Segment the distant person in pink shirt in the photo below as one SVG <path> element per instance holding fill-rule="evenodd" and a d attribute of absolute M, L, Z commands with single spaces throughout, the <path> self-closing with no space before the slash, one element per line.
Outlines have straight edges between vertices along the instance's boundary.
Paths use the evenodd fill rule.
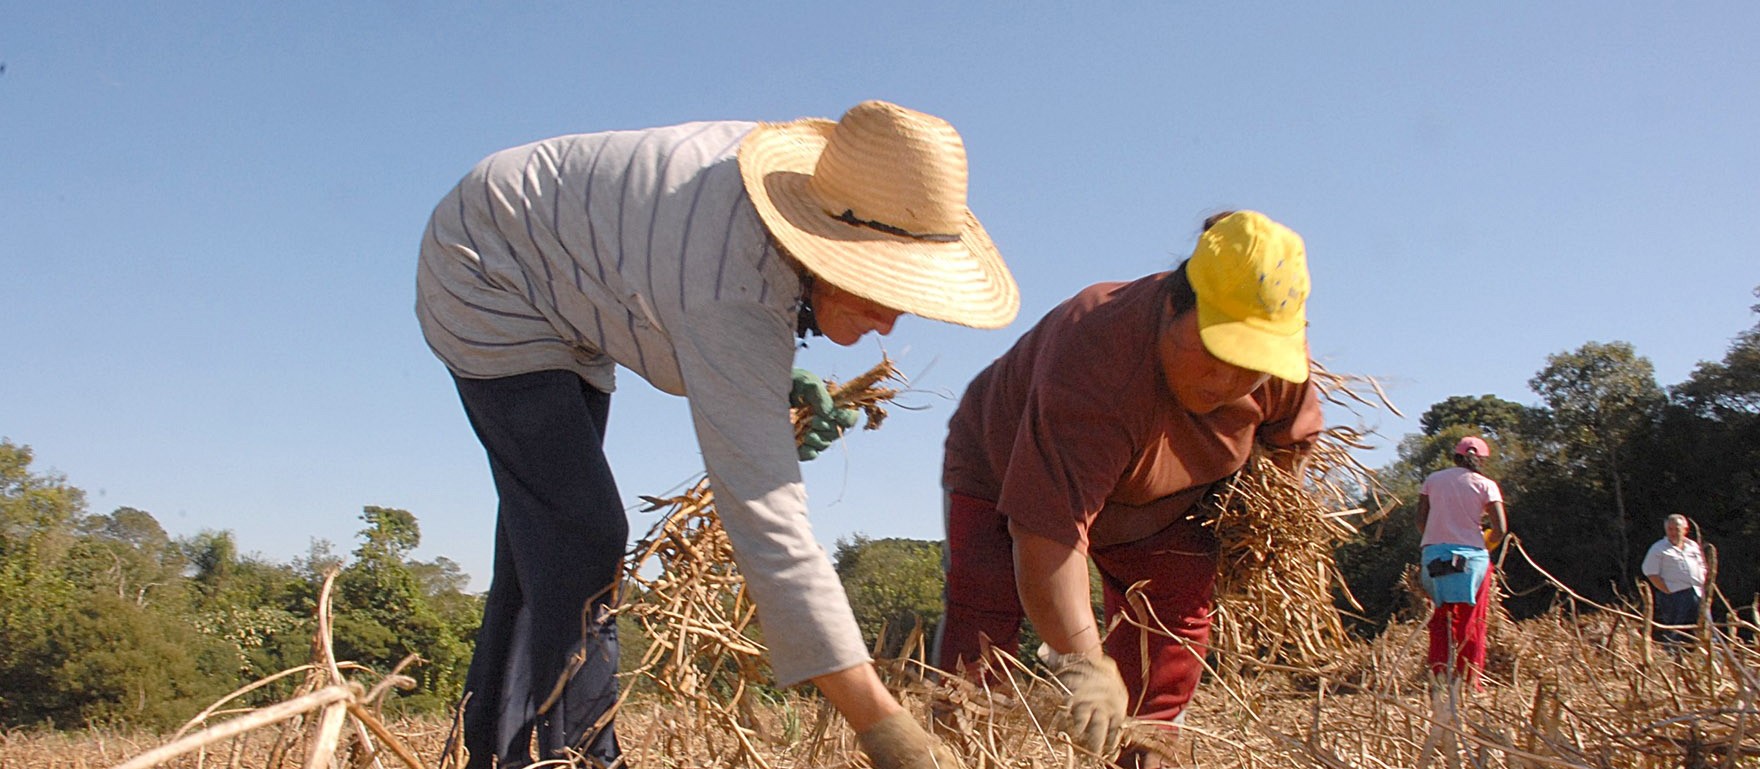
<path fill-rule="evenodd" d="M 1499 485 L 1481 472 L 1489 451 L 1488 443 L 1477 436 L 1461 438 L 1453 450 L 1454 467 L 1431 473 L 1424 481 L 1420 495 L 1416 523 L 1422 534 L 1421 578 L 1436 607 L 1429 624 L 1430 642 L 1428 660 L 1433 675 L 1448 673 L 1451 679 L 1476 678 L 1485 665 L 1490 575 L 1488 546 L 1501 541 L 1507 530 L 1503 501 Z"/>

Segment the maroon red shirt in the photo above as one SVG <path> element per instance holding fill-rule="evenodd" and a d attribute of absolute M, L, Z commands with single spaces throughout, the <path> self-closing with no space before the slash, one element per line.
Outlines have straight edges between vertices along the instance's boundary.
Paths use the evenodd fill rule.
<path fill-rule="evenodd" d="M 1037 534 L 1082 549 L 1130 541 L 1151 534 L 1185 515 L 1210 485 L 1242 468 L 1256 440 L 1272 448 L 1306 451 L 1323 427 L 1321 408 L 1312 384 L 1294 384 L 1273 378 L 1253 393 L 1201 416 L 1181 409 L 1165 380 L 1157 347 L 1169 310 L 1166 272 L 1129 282 L 1094 284 L 1055 308 L 1009 350 L 973 380 L 951 420 L 942 480 L 947 490 L 991 501 L 1013 522 Z"/>

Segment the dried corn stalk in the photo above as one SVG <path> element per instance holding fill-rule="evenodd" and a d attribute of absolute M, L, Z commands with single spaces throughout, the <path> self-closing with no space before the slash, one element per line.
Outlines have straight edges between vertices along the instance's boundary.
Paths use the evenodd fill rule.
<path fill-rule="evenodd" d="M 318 594 L 317 614 L 318 626 L 312 642 L 312 662 L 268 677 L 233 691 L 189 720 L 168 742 L 116 765 L 114 769 L 147 769 L 196 753 L 198 766 L 209 745 L 225 745 L 235 758 L 250 735 L 275 732 L 264 766 L 279 766 L 294 754 L 304 754 L 306 767 L 355 766 L 383 766 L 393 759 L 412 769 L 423 769 L 423 763 L 402 739 L 385 726 L 381 706 L 392 689 L 413 689 L 417 682 L 402 672 L 420 659 L 411 654 L 368 690 L 363 680 L 349 678 L 343 671 L 371 673 L 357 665 L 335 659 L 330 598 L 337 571 L 326 572 Z M 222 710 L 251 692 L 277 680 L 303 672 L 305 677 L 290 699 L 265 707 Z M 232 717 L 192 733 L 193 729 L 222 714 Z"/>
<path fill-rule="evenodd" d="M 645 497 L 649 511 L 664 510 L 663 517 L 638 544 L 625 566 L 629 600 L 613 613 L 631 618 L 651 642 L 644 656 L 626 676 L 623 698 L 649 683 L 667 698 L 692 706 L 699 721 L 720 733 L 702 735 L 716 761 L 740 765 L 770 766 L 758 745 L 762 741 L 754 711 L 752 686 L 769 683 L 764 647 L 754 632 L 755 609 L 734 562 L 732 545 L 716 513 L 713 496 L 706 479 L 698 481 L 686 493 L 669 498 Z M 866 429 L 877 429 L 886 415 L 885 406 L 899 391 L 883 384 L 903 379 L 892 361 L 884 359 L 868 372 L 843 383 L 827 382 L 834 404 L 864 412 Z M 797 441 L 803 436 L 812 412 L 801 406 L 791 413 Z"/>
<path fill-rule="evenodd" d="M 1220 545 L 1216 585 L 1216 620 L 1211 641 L 1225 670 L 1235 670 L 1250 660 L 1324 670 L 1351 645 L 1334 602 L 1335 589 L 1355 603 L 1335 564 L 1334 548 L 1357 532 L 1349 519 L 1369 513 L 1356 503 L 1365 497 L 1377 506 L 1373 518 L 1382 515 L 1394 505 L 1371 472 L 1352 455 L 1352 449 L 1366 448 L 1361 430 L 1335 426 L 1322 432 L 1299 475 L 1280 467 L 1271 456 L 1257 450 L 1244 467 L 1202 502 L 1198 514 L 1214 529 Z M 1382 405 L 1398 413 L 1371 378 L 1332 374 L 1316 364 L 1312 379 L 1325 399 L 1337 404 Z M 1377 400 L 1372 401 L 1360 391 L 1369 388 Z"/>

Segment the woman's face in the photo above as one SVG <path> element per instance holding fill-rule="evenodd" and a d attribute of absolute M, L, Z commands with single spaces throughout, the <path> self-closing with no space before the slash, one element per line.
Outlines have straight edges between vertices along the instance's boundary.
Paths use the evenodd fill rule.
<path fill-rule="evenodd" d="M 1246 396 L 1267 382 L 1270 375 L 1229 364 L 1211 355 L 1204 346 L 1198 331 L 1196 311 L 1187 311 L 1171 319 L 1161 336 L 1160 355 L 1164 378 L 1178 403 L 1186 411 L 1196 414 L 1206 414 L 1230 402 Z"/>
<path fill-rule="evenodd" d="M 834 343 L 844 346 L 852 345 L 871 330 L 882 336 L 889 334 L 901 313 L 851 293 L 843 291 L 821 280 L 814 282 L 812 304 L 815 318 L 820 331 Z"/>

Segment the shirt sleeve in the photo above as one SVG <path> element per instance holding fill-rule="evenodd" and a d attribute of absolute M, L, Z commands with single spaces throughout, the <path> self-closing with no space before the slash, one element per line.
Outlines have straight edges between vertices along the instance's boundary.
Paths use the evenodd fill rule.
<path fill-rule="evenodd" d="M 1500 485 L 1495 481 L 1487 478 L 1484 482 L 1484 488 L 1483 492 L 1484 500 L 1484 504 L 1499 503 L 1503 502 Z"/>
<path fill-rule="evenodd" d="M 812 535 L 787 403 L 793 355 L 792 325 L 781 310 L 750 302 L 709 302 L 691 309 L 690 322 L 673 337 L 690 409 L 720 518 L 733 546 L 736 563 L 754 599 L 778 684 L 785 686 L 867 662 L 869 657 L 844 591 L 825 552 Z"/>
<path fill-rule="evenodd" d="M 1661 572 L 1661 549 L 1658 545 L 1653 544 L 1646 554 L 1641 566 L 1642 573 L 1648 576 L 1660 576 Z"/>
<path fill-rule="evenodd" d="M 1087 550 L 1089 529 L 1128 468 L 1134 453 L 1131 410 L 1146 411 L 1146 406 L 1113 402 L 1106 397 L 1121 390 L 1101 380 L 1105 373 L 1086 365 L 1066 365 L 1056 346 L 1042 352 L 1034 370 L 1022 416 L 1000 485 L 997 508 L 1013 522 L 1032 532 L 1083 551 Z"/>
<path fill-rule="evenodd" d="M 1292 450 L 1304 455 L 1310 452 L 1324 427 L 1324 417 L 1317 390 L 1312 381 L 1300 385 L 1271 379 L 1266 389 L 1267 398 L 1262 402 L 1266 417 L 1258 430 L 1257 439 L 1262 445 L 1279 450 Z"/>

